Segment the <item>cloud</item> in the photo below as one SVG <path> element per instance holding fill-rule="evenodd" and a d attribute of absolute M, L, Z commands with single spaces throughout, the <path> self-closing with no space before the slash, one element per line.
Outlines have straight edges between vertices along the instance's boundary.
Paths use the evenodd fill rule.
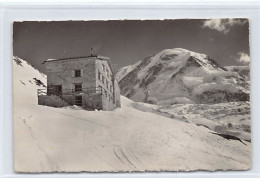
<path fill-rule="evenodd" d="M 205 20 L 203 23 L 202 27 L 205 28 L 213 29 L 218 31 L 221 32 L 225 33 L 225 34 L 229 32 L 231 27 L 235 25 L 243 25 L 248 21 L 245 19 L 208 19 L 210 20 Z"/>
<path fill-rule="evenodd" d="M 241 52 L 239 52 L 238 55 L 239 59 L 238 57 L 237 62 L 242 64 L 245 65 L 249 65 L 250 63 L 250 58 L 248 54 Z"/>

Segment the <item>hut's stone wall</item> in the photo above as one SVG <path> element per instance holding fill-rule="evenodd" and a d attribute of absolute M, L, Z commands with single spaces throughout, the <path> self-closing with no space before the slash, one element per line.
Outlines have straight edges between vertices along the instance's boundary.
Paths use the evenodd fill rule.
<path fill-rule="evenodd" d="M 65 59 L 49 61 L 45 62 L 47 78 L 47 88 L 53 88 L 53 86 L 62 86 L 59 89 L 64 100 L 67 101 L 67 105 L 75 105 L 75 96 L 82 96 L 82 107 L 91 110 L 113 110 L 117 107 L 120 107 L 120 91 L 117 82 L 114 78 L 114 75 L 107 60 L 98 58 L 94 56 L 92 57 Z M 51 104 L 52 101 L 49 99 L 47 94 L 46 98 L 42 97 L 39 100 L 39 104 L 52 106 L 53 105 L 58 108 L 59 104 Z M 82 92 L 74 92 L 75 84 L 81 84 L 82 88 Z M 80 76 L 75 76 L 75 70 L 80 70 Z M 57 100 L 63 100 L 56 96 Z M 60 104 L 61 108 L 64 105 Z M 93 89 L 91 92 L 91 88 Z"/>
<path fill-rule="evenodd" d="M 70 91 L 72 88 L 72 84 L 78 83 L 82 83 L 82 88 L 85 88 L 96 87 L 95 63 L 95 58 L 81 58 L 79 59 L 60 60 L 47 62 L 45 63 L 46 67 L 47 81 L 47 86 L 56 85 L 62 85 L 62 90 L 63 92 Z M 73 76 L 74 69 L 75 70 L 81 70 L 82 72 L 81 76 L 77 77 Z"/>

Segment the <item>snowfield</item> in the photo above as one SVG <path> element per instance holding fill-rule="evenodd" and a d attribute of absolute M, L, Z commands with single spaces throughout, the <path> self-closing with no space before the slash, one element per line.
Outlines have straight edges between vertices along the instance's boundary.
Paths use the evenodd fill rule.
<path fill-rule="evenodd" d="M 236 137 L 239 139 L 245 140 L 251 143 L 251 130 L 250 107 L 250 102 L 234 102 L 214 104 L 210 105 L 206 104 L 198 104 L 190 103 L 187 100 L 187 104 L 175 104 L 167 105 L 163 102 L 162 105 L 153 105 L 145 103 L 136 103 L 133 105 L 136 109 L 144 111 L 151 112 L 171 118 L 177 120 L 191 123 L 195 124 L 199 126 L 203 126 L 219 134 L 225 134 Z"/>
<path fill-rule="evenodd" d="M 71 172 L 88 171 L 92 172 L 103 171 L 115 172 L 120 171 L 154 171 L 165 170 L 169 171 L 218 170 L 247 170 L 251 168 L 251 142 L 244 140 L 227 139 L 221 136 L 215 134 L 216 132 L 204 126 L 191 122 L 192 118 L 185 120 L 176 116 L 175 107 L 169 108 L 159 108 L 160 112 L 154 110 L 161 106 L 134 102 L 121 95 L 122 108 L 119 108 L 114 111 L 88 111 L 82 110 L 78 107 L 55 108 L 37 105 L 37 101 L 36 88 L 43 88 L 46 83 L 46 76 L 42 74 L 28 64 L 22 59 L 16 58 L 13 63 L 13 81 L 14 103 L 13 107 L 14 115 L 14 169 L 18 172 Z M 178 105 L 184 116 L 190 113 L 186 110 L 192 105 L 189 104 Z M 203 113 L 205 109 L 197 107 L 196 110 L 199 117 L 199 112 Z M 161 112 L 173 112 L 174 118 Z M 207 119 L 203 119 L 203 122 L 216 122 L 213 120 Z M 20 63 L 14 62 L 19 59 Z M 231 119 L 236 120 L 235 116 Z M 35 83 L 33 78 L 37 79 Z"/>

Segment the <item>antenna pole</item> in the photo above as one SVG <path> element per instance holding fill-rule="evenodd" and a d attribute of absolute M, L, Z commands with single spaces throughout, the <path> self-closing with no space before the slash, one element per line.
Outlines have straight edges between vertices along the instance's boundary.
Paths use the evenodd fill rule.
<path fill-rule="evenodd" d="M 91 48 L 91 56 L 93 56 L 93 48 Z"/>

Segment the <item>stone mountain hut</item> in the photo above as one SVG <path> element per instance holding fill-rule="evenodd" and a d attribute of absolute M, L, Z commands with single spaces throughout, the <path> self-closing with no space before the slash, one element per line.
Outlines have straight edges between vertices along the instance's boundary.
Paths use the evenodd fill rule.
<path fill-rule="evenodd" d="M 63 107 L 73 105 L 81 106 L 83 108 L 87 110 L 102 110 L 109 111 L 113 110 L 117 107 L 121 107 L 120 98 L 120 90 L 117 82 L 115 78 L 115 72 L 112 66 L 109 58 L 95 55 L 92 55 L 84 57 L 78 57 L 59 59 L 49 59 L 43 63 L 46 67 L 47 81 L 47 90 L 38 89 L 38 105 L 45 105 L 55 107 Z"/>

